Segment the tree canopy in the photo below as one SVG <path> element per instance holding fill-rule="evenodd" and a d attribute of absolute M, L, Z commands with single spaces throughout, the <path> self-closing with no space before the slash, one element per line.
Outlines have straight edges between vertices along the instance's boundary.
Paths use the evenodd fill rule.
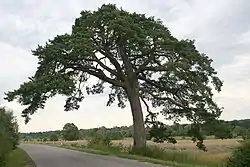
<path fill-rule="evenodd" d="M 75 124 L 71 123 L 68 123 L 64 125 L 63 130 L 63 138 L 66 140 L 71 141 L 78 140 L 79 138 L 79 132 L 78 128 Z"/>
<path fill-rule="evenodd" d="M 59 139 L 58 140 L 58 135 L 55 133 L 51 133 L 49 137 L 49 140 L 52 141 L 58 141 Z"/>
<path fill-rule="evenodd" d="M 194 124 L 195 129 L 195 134 L 199 133 L 199 124 L 206 121 L 218 118 L 223 110 L 213 101 L 213 90 L 221 91 L 222 81 L 217 77 L 217 73 L 211 64 L 212 60 L 206 55 L 198 51 L 195 46 L 193 40 L 179 40 L 173 37 L 167 27 L 165 27 L 161 20 L 150 17 L 146 17 L 145 14 L 130 13 L 111 4 L 106 4 L 94 11 L 82 11 L 80 17 L 75 20 L 75 24 L 72 27 L 72 32 L 61 35 L 57 35 L 54 39 L 50 40 L 43 46 L 39 45 L 36 49 L 32 51 L 33 55 L 37 57 L 39 62 L 35 75 L 31 77 L 17 89 L 6 93 L 6 100 L 11 101 L 17 99 L 19 103 L 27 106 L 22 113 L 28 123 L 29 116 L 33 114 L 40 108 L 44 108 L 46 100 L 58 94 L 68 96 L 65 106 L 66 111 L 78 109 L 81 102 L 86 94 L 98 94 L 103 93 L 105 88 L 109 85 L 110 94 L 107 104 L 108 106 L 117 101 L 118 107 L 122 108 L 126 107 L 126 102 L 129 101 L 133 117 L 134 127 L 134 134 L 135 144 L 141 145 L 145 144 L 145 136 L 144 123 L 141 102 L 145 105 L 149 114 L 144 122 L 158 128 L 158 122 L 152 108 L 158 107 L 162 109 L 161 112 L 167 119 L 173 120 L 178 122 L 181 118 L 185 118 Z M 91 77 L 97 78 L 96 83 L 90 82 Z M 195 135 L 196 138 L 203 139 L 199 135 Z"/>

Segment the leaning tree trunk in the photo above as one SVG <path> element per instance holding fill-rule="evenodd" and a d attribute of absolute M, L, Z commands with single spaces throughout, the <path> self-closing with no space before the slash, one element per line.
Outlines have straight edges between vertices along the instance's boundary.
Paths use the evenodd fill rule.
<path fill-rule="evenodd" d="M 134 88 L 129 88 L 127 92 L 128 94 L 129 101 L 130 103 L 133 120 L 133 126 L 134 130 L 133 135 L 134 141 L 134 145 L 133 145 L 135 148 L 144 147 L 146 146 L 146 138 L 144 122 L 143 114 L 142 110 L 141 101 L 140 103 L 139 89 L 136 87 L 132 87 Z"/>

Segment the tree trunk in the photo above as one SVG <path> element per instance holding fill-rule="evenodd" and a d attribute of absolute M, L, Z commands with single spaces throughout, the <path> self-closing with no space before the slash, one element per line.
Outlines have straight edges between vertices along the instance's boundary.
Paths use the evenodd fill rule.
<path fill-rule="evenodd" d="M 127 93 L 128 93 L 128 97 L 130 102 L 131 110 L 133 118 L 133 126 L 134 130 L 133 134 L 134 142 L 134 147 L 136 147 L 137 148 L 146 146 L 146 138 L 144 122 L 143 114 L 142 110 L 141 101 L 140 103 L 139 89 L 135 88 L 131 88 L 133 89 L 129 89 Z"/>

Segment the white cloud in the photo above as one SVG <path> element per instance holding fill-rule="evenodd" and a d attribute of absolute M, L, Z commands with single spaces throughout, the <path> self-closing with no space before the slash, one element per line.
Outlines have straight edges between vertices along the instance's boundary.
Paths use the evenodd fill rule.
<path fill-rule="evenodd" d="M 0 41 L 1 56 L 0 69 L 0 76 L 1 80 L 0 85 L 0 96 L 1 98 L 3 96 L 4 92 L 2 91 L 7 91 L 8 89 L 12 89 L 19 86 L 21 82 L 25 81 L 27 78 L 27 76 L 31 75 L 35 72 L 36 68 L 36 59 L 32 56 L 31 56 L 30 52 L 25 50 L 21 48 L 15 47 L 7 43 L 3 43 Z M 2 102 L 2 98 L 0 99 L 0 103 Z"/>
<path fill-rule="evenodd" d="M 10 0 L 8 1 L 0 1 L 0 29 L 1 33 L 0 38 L 1 59 L 0 64 L 0 97 L 2 97 L 4 92 L 18 87 L 18 85 L 35 72 L 37 60 L 31 54 L 30 49 L 34 49 L 38 44 L 42 44 L 48 39 L 53 37 L 58 34 L 69 32 L 73 23 L 75 18 L 79 16 L 81 10 L 91 9 L 95 9 L 104 3 L 115 3 L 127 10 L 142 13 L 162 19 L 169 28 L 173 35 L 179 38 L 188 38 L 195 39 L 199 50 L 206 53 L 214 59 L 220 75 L 225 82 L 223 90 L 220 94 L 216 96 L 216 100 L 225 107 L 224 118 L 228 119 L 249 117 L 250 116 L 247 112 L 250 108 L 247 101 L 249 101 L 249 88 L 250 58 L 248 46 L 249 42 L 249 29 L 250 21 L 246 16 L 250 14 L 249 8 L 250 4 L 249 0 L 225 0 L 217 1 L 213 0 L 209 1 L 205 0 L 161 0 L 157 1 L 143 0 L 99 0 L 93 1 L 89 0 L 83 1 L 77 0 L 71 1 L 63 0 L 45 1 L 31 0 L 22 0 L 18 1 Z M 116 107 L 105 107 L 107 97 L 103 96 L 95 96 L 85 99 L 80 110 L 68 113 L 63 111 L 64 100 L 61 96 L 50 100 L 43 111 L 40 111 L 32 117 L 32 121 L 28 125 L 24 126 L 23 121 L 20 117 L 21 107 L 15 103 L 5 104 L 14 109 L 21 125 L 21 131 L 36 131 L 52 129 L 61 129 L 66 122 L 75 122 L 80 128 L 84 128 L 100 126 L 128 125 L 132 123 L 131 114 L 129 108 L 122 110 Z"/>
<path fill-rule="evenodd" d="M 239 44 L 244 44 L 242 45 L 247 44 L 249 44 L 250 42 L 250 29 L 249 27 L 249 31 L 244 32 L 239 36 L 236 38 L 236 42 L 234 43 Z"/>
<path fill-rule="evenodd" d="M 222 92 L 220 94 L 216 95 L 216 98 L 219 103 L 220 104 L 225 107 L 224 112 L 222 115 L 222 118 L 227 119 L 242 119 L 250 116 L 249 112 L 250 108 L 250 95 L 249 97 L 250 91 L 250 54 L 248 55 L 236 56 L 232 62 L 232 63 L 224 65 L 221 66 L 218 71 L 219 72 L 219 76 L 224 80 L 224 84 Z"/>

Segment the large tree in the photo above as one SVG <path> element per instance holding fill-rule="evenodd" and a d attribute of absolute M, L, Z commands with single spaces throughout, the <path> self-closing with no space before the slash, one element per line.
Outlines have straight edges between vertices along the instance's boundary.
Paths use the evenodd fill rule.
<path fill-rule="evenodd" d="M 16 99 L 23 105 L 27 105 L 27 108 L 23 110 L 23 116 L 29 120 L 29 116 L 33 114 L 40 108 L 44 108 L 46 100 L 58 94 L 64 95 L 68 96 L 65 106 L 66 111 L 77 109 L 79 108 L 79 103 L 84 99 L 85 89 L 87 94 L 98 94 L 103 93 L 105 88 L 109 85 L 110 94 L 107 104 L 108 106 L 117 100 L 119 107 L 124 108 L 127 100 L 129 102 L 133 118 L 134 136 L 134 146 L 144 146 L 146 143 L 144 121 L 141 103 L 145 104 L 149 113 L 147 123 L 152 123 L 156 126 L 155 116 L 150 109 L 152 107 L 158 107 L 162 109 L 161 112 L 167 119 L 176 120 L 185 116 L 190 121 L 197 125 L 207 120 L 216 118 L 220 116 L 221 110 L 213 100 L 212 88 L 220 92 L 222 83 L 216 75 L 215 69 L 211 66 L 212 60 L 207 56 L 197 50 L 192 40 L 179 40 L 173 37 L 161 21 L 141 14 L 127 12 L 122 9 L 119 9 L 113 4 L 102 5 L 97 11 L 82 11 L 80 17 L 75 20 L 75 24 L 72 27 L 72 32 L 56 36 L 53 40 L 49 40 L 44 46 L 39 46 L 31 52 L 38 58 L 39 65 L 35 74 L 31 77 L 16 90 L 8 92 L 6 99 L 9 101 Z M 91 77 L 97 78 L 96 83 L 88 82 Z"/>

